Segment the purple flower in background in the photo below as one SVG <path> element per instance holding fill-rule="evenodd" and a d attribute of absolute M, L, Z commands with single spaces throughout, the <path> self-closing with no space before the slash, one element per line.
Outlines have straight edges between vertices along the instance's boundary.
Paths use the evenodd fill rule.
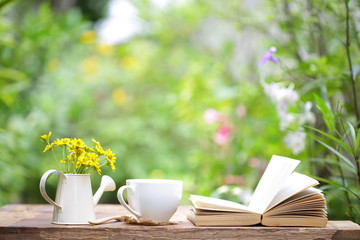
<path fill-rule="evenodd" d="M 275 63 L 279 63 L 279 61 L 272 56 L 276 51 L 277 50 L 275 46 L 271 47 L 269 51 L 265 54 L 263 58 L 258 64 L 258 66 L 262 66 L 264 64 L 268 61 L 271 61 Z"/>

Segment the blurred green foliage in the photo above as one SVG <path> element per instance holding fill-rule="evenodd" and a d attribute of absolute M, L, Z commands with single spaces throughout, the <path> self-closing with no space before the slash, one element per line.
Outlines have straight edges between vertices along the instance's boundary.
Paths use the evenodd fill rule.
<path fill-rule="evenodd" d="M 46 170 L 58 167 L 50 154 L 42 153 L 43 147 L 39 136 L 51 130 L 54 138 L 79 137 L 89 141 L 93 137 L 114 151 L 117 157 L 115 173 L 103 171 L 115 179 L 118 188 L 129 178 L 169 178 L 185 180 L 183 204 L 188 204 L 187 199 L 190 193 L 221 196 L 246 202 L 246 197 L 233 190 L 240 186 L 245 194 L 255 187 L 268 161 L 274 153 L 302 160 L 298 171 L 328 179 L 336 179 L 338 173 L 327 161 L 335 158 L 335 154 L 307 136 L 305 150 L 296 155 L 283 143 L 286 132 L 279 130 L 279 119 L 276 108 L 266 95 L 261 81 L 293 85 L 299 96 L 299 102 L 289 110 L 300 114 L 304 102 L 311 101 L 316 105 L 314 94 L 334 107 L 340 99 L 345 109 L 344 118 L 357 125 L 347 62 L 344 27 L 346 14 L 344 2 L 271 0 L 257 4 L 250 1 L 171 1 L 166 8 L 160 8 L 149 1 L 132 0 L 147 30 L 124 43 L 114 46 L 100 43 L 97 39 L 92 20 L 100 18 L 87 10 L 93 1 L 88 1 L 61 13 L 45 2 L 23 9 L 20 2 L 4 5 L 0 10 L 0 205 L 11 202 L 44 203 L 38 189 L 39 179 Z M 219 127 L 218 123 L 205 124 L 203 116 L 209 107 L 221 112 L 231 127 L 231 141 L 223 146 L 216 144 L 213 138 Z M 325 191 L 329 206 L 330 219 L 350 218 L 350 214 L 343 203 L 342 191 Z M 354 18 L 351 18 L 351 40 L 350 50 L 355 70 L 359 68 L 359 37 Z M 267 63 L 260 68 L 257 64 L 271 45 L 279 48 L 275 56 L 282 64 Z M 313 108 L 317 121 L 313 127 L 327 131 L 321 112 Z M 101 202 L 117 202 L 115 194 L 106 193 Z M 47 188 L 54 195 L 57 180 L 53 178 Z M 100 177 L 92 174 L 93 190 L 99 186 Z M 359 12 L 359 3 L 353 1 L 351 13 Z M 229 192 L 223 191 L 222 185 L 230 185 Z M 353 179 L 346 184 L 358 186 Z"/>

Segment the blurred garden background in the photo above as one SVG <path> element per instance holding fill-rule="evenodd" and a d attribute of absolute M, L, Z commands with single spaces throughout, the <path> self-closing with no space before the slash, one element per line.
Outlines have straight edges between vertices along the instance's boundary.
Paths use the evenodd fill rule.
<path fill-rule="evenodd" d="M 329 219 L 349 219 L 360 223 L 360 189 L 359 134 L 360 14 L 360 1 L 272 0 L 238 0 L 216 1 L 194 0 L 52 0 L 0 0 L 0 206 L 9 203 L 45 203 L 39 192 L 39 181 L 45 171 L 58 168 L 50 152 L 43 153 L 44 146 L 39 137 L 52 131 L 52 139 L 68 137 L 82 138 L 90 145 L 92 137 L 116 154 L 115 173 L 104 167 L 102 174 L 111 175 L 119 188 L 128 178 L 156 178 L 179 179 L 184 181 L 183 204 L 188 204 L 188 194 L 214 196 L 246 203 L 273 154 L 302 160 L 296 171 L 318 178 L 327 200 Z M 117 203 L 116 193 L 104 193 L 101 203 Z M 57 177 L 51 177 L 47 188 L 54 196 L 57 182 Z M 100 176 L 94 171 L 91 176 L 94 191 L 99 186 Z"/>

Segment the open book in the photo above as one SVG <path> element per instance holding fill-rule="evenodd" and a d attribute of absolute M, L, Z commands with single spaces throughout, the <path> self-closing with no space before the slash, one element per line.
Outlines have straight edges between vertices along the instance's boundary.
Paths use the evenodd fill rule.
<path fill-rule="evenodd" d="M 268 165 L 254 192 L 251 200 L 249 206 L 245 206 L 238 203 L 214 198 L 195 195 L 191 195 L 189 199 L 193 206 L 187 217 L 191 221 L 197 226 L 241 226 L 261 224 L 267 226 L 311 226 L 324 227 L 327 223 L 326 202 L 324 197 L 320 190 L 313 188 L 313 186 L 318 185 L 318 181 L 305 175 L 293 172 L 300 161 L 274 155 Z"/>

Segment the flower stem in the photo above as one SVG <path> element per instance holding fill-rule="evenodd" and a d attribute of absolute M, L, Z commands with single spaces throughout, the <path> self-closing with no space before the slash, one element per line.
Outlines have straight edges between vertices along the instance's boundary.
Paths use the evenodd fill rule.
<path fill-rule="evenodd" d="M 51 151 L 52 152 L 57 163 L 59 167 L 59 168 L 61 172 L 61 165 L 60 165 L 58 160 L 57 159 L 56 155 L 53 150 L 52 148 Z"/>
<path fill-rule="evenodd" d="M 355 158 L 357 170 L 357 178 L 359 186 L 360 186 L 360 167 L 359 158 L 357 155 Z"/>
<path fill-rule="evenodd" d="M 60 171 L 61 171 L 61 165 L 59 163 L 59 161 L 58 161 L 56 156 L 52 148 L 50 148 L 50 150 L 53 154 L 55 159 Z M 51 146 L 49 139 L 47 139 L 46 142 L 48 145 L 49 146 Z"/>
<path fill-rule="evenodd" d="M 99 166 L 99 168 L 100 168 L 106 165 L 107 163 L 106 161 L 105 163 Z"/>
<path fill-rule="evenodd" d="M 352 86 L 353 97 L 355 113 L 357 121 L 357 127 L 360 128 L 360 118 L 357 101 L 356 85 L 353 71 L 351 58 L 350 51 L 350 35 L 349 16 L 349 5 L 348 7 L 349 1 L 345 0 L 346 14 L 346 40 L 345 45 L 347 56 L 349 66 L 351 82 Z"/>
<path fill-rule="evenodd" d="M 67 173 L 68 172 L 69 174 L 70 170 L 70 158 L 68 158 L 67 151 L 67 145 L 64 146 L 65 150 L 66 164 Z"/>
<path fill-rule="evenodd" d="M 288 31 L 289 31 L 291 40 L 294 44 L 296 46 L 295 51 L 295 55 L 298 61 L 301 62 L 302 62 L 302 58 L 298 51 L 299 47 L 299 45 L 294 28 L 292 23 L 291 18 L 292 17 L 290 8 L 289 4 L 287 0 L 284 0 L 283 3 L 284 10 L 286 17 L 286 23 Z"/>
<path fill-rule="evenodd" d="M 353 221 L 354 219 L 354 214 L 352 205 L 349 195 L 348 191 L 344 191 L 345 198 L 349 209 L 350 215 L 352 219 Z M 338 169 L 340 173 L 341 181 L 343 186 L 347 187 L 346 184 L 347 186 L 345 179 L 342 167 L 341 166 L 339 157 L 336 157 L 336 159 L 338 163 Z"/>

